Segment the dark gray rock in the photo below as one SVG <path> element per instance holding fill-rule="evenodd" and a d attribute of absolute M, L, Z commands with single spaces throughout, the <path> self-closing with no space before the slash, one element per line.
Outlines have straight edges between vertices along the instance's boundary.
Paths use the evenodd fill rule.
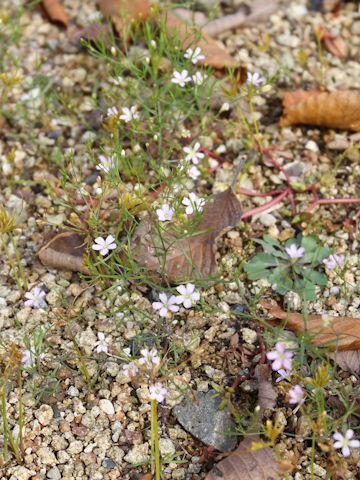
<path fill-rule="evenodd" d="M 234 432 L 236 426 L 230 415 L 228 408 L 220 411 L 218 409 L 221 402 L 221 398 L 213 389 L 208 392 L 194 392 L 199 402 L 198 406 L 192 398 L 186 398 L 178 405 L 173 408 L 172 412 L 183 427 L 195 437 L 207 445 L 212 445 L 218 450 L 222 452 L 229 452 L 234 450 L 239 438 L 235 435 L 228 435 L 223 433 L 230 431 Z"/>
<path fill-rule="evenodd" d="M 116 463 L 110 458 L 107 457 L 103 459 L 102 465 L 103 467 L 113 469 L 116 467 Z"/>
<path fill-rule="evenodd" d="M 147 333 L 140 334 L 136 337 L 132 338 L 129 342 L 129 346 L 131 353 L 132 356 L 135 356 L 140 355 L 140 351 L 144 348 L 148 348 L 150 350 L 154 347 L 156 347 L 156 336 L 152 333 L 149 332 Z"/>

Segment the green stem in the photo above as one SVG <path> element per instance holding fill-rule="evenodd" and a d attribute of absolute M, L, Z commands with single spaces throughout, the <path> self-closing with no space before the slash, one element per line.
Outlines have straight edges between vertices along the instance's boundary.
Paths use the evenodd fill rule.
<path fill-rule="evenodd" d="M 8 234 L 11 242 L 13 246 L 15 254 L 17 260 L 20 273 L 23 281 L 23 285 L 25 290 L 28 290 L 27 281 L 24 272 L 21 262 L 21 261 L 17 248 L 15 244 L 14 239 L 11 233 L 9 232 Z"/>
<path fill-rule="evenodd" d="M 261 141 L 260 133 L 257 122 L 255 117 L 255 113 L 253 105 L 251 98 L 249 98 L 249 104 L 252 118 L 256 134 L 256 142 L 261 153 L 262 155 L 263 151 Z"/>
<path fill-rule="evenodd" d="M 311 462 L 311 480 L 314 480 L 314 471 L 315 453 L 315 431 L 313 431 L 312 441 L 312 445 Z"/>
<path fill-rule="evenodd" d="M 21 447 L 19 448 L 22 449 L 23 445 L 22 446 L 23 432 L 23 415 L 22 394 L 22 371 L 20 366 L 19 366 L 18 370 L 18 374 L 19 394 L 19 432 L 17 440 L 17 444 Z"/>
<path fill-rule="evenodd" d="M 7 420 L 5 394 L 6 396 L 5 383 L 4 386 L 1 398 L 2 409 L 3 425 L 4 448 L 4 462 L 6 465 L 8 458 L 8 450 L 7 431 L 8 427 Z"/>
<path fill-rule="evenodd" d="M 155 480 L 160 480 L 160 463 L 159 442 L 158 432 L 157 413 L 157 400 L 151 400 L 151 442 L 152 458 L 155 459 Z"/>
<path fill-rule="evenodd" d="M 14 274 L 15 278 L 20 290 L 22 296 L 23 292 L 23 289 L 14 264 L 12 260 L 8 249 L 4 240 L 4 238 L 2 234 L 1 236 L 1 241 L 6 255 L 7 255 L 9 262 Z"/>
<path fill-rule="evenodd" d="M 91 380 L 82 354 L 78 345 L 71 329 L 69 325 L 68 324 L 68 328 L 73 342 L 79 357 L 82 367 L 80 370 L 84 375 L 86 379 L 87 383 L 91 383 Z"/>

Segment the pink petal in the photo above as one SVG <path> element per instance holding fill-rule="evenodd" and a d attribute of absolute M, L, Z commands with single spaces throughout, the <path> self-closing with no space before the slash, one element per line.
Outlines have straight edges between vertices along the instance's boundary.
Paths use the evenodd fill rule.
<path fill-rule="evenodd" d="M 195 285 L 190 283 L 187 283 L 186 286 L 187 293 L 192 293 L 194 291 L 195 287 Z"/>
<path fill-rule="evenodd" d="M 346 457 L 350 456 L 350 448 L 347 446 L 343 446 L 342 451 L 343 456 Z"/>
<path fill-rule="evenodd" d="M 187 293 L 185 285 L 178 285 L 180 286 L 176 287 L 176 289 L 181 295 L 185 295 Z"/>
<path fill-rule="evenodd" d="M 340 443 L 343 439 L 344 438 L 342 434 L 338 432 L 337 432 L 333 434 L 333 438 L 336 440 L 340 441 Z M 334 448 L 338 448 L 340 447 L 336 447 Z"/>
<path fill-rule="evenodd" d="M 191 308 L 192 304 L 191 300 L 187 298 L 185 299 L 184 300 L 183 304 L 185 308 Z"/>
<path fill-rule="evenodd" d="M 281 360 L 277 359 L 275 359 L 275 360 L 272 364 L 272 369 L 275 371 L 279 370 L 281 368 L 282 364 Z"/>
<path fill-rule="evenodd" d="M 160 302 L 154 302 L 153 301 L 152 306 L 155 310 L 158 310 L 162 308 L 163 306 L 164 305 Z M 140 353 L 143 355 L 146 355 L 142 353 Z M 144 350 L 140 351 L 143 352 L 143 351 Z"/>
<path fill-rule="evenodd" d="M 166 317 L 168 310 L 166 307 L 162 307 L 164 308 L 161 308 L 159 313 L 161 317 Z"/>
<path fill-rule="evenodd" d="M 166 303 L 168 300 L 166 293 L 163 292 L 159 294 L 159 297 L 162 303 Z"/>
<path fill-rule="evenodd" d="M 354 433 L 355 432 L 351 429 L 348 429 L 345 434 L 345 438 L 347 439 L 351 439 L 353 437 Z"/>

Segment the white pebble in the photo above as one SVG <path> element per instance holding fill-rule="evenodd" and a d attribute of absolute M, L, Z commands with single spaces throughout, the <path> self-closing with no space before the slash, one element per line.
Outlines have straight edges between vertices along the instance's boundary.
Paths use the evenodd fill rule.
<path fill-rule="evenodd" d="M 113 405 L 111 401 L 107 399 L 101 399 L 99 402 L 99 406 L 101 410 L 105 413 L 109 415 L 113 415 L 115 412 L 114 406 Z"/>

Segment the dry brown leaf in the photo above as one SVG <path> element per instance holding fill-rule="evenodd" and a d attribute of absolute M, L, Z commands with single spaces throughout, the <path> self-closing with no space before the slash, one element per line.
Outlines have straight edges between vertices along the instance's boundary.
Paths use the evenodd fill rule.
<path fill-rule="evenodd" d="M 38 5 L 41 9 L 49 19 L 53 22 L 60 24 L 66 28 L 69 24 L 69 20 L 67 15 L 64 9 L 58 0 L 44 0 Z"/>
<path fill-rule="evenodd" d="M 228 67 L 235 68 L 236 75 L 240 83 L 244 83 L 247 78 L 247 71 L 246 67 L 237 61 L 222 48 L 218 45 L 214 39 L 204 32 L 202 32 L 200 40 L 199 41 L 200 31 L 196 26 L 191 26 L 182 20 L 172 12 L 168 11 L 163 14 L 163 19 L 166 24 L 168 35 L 172 36 L 176 31 L 185 51 L 190 45 L 193 49 L 198 45 L 201 49 L 206 59 L 198 61 L 200 65 L 206 65 L 210 66 L 225 74 Z"/>
<path fill-rule="evenodd" d="M 245 438 L 240 444 L 238 449 L 229 455 L 223 460 L 214 466 L 205 478 L 205 480 L 268 480 L 276 480 L 281 478 L 280 468 L 274 451 L 269 447 L 262 448 L 258 450 L 248 452 L 244 450 L 250 449 L 253 442 L 260 442 L 260 437 L 256 435 Z"/>
<path fill-rule="evenodd" d="M 258 364 L 255 369 L 255 376 L 258 381 L 258 404 L 260 407 L 259 418 L 261 419 L 263 415 L 264 409 L 274 409 L 276 405 L 277 393 L 272 384 L 271 377 L 271 369 L 270 365 L 266 364 Z"/>
<path fill-rule="evenodd" d="M 240 221 L 242 213 L 241 205 L 232 189 L 230 187 L 225 191 L 214 195 L 211 200 L 205 205 L 202 219 L 195 232 L 189 239 L 175 241 L 177 236 L 168 229 L 168 233 L 162 237 L 169 247 L 165 259 L 160 255 L 156 257 L 158 237 L 154 233 L 152 224 L 144 219 L 135 230 L 132 240 L 132 249 L 134 259 L 149 272 L 150 276 L 157 279 L 166 278 L 171 282 L 179 282 L 191 278 L 205 278 L 217 274 L 217 267 L 215 258 L 216 248 L 216 239 L 225 228 L 234 226 Z"/>
<path fill-rule="evenodd" d="M 354 372 L 358 372 L 360 369 L 360 350 L 348 350 L 350 351 L 332 352 L 331 351 L 330 356 L 342 370 L 347 371 L 351 373 Z"/>
<path fill-rule="evenodd" d="M 86 252 L 85 240 L 84 236 L 73 231 L 69 230 L 58 233 L 52 232 L 46 237 L 43 245 L 37 253 L 36 258 L 43 266 L 47 266 L 53 268 L 65 269 L 86 274 L 91 274 L 88 268 L 84 263 L 84 255 Z"/>
<path fill-rule="evenodd" d="M 330 92 L 319 89 L 314 89 L 310 91 L 299 90 L 292 92 L 286 92 L 283 101 L 284 111 L 280 121 L 280 127 L 286 127 L 297 123 L 302 124 L 322 126 L 349 130 L 360 131 L 360 94 L 347 91 L 336 91 Z"/>
<path fill-rule="evenodd" d="M 111 18 L 111 19 L 118 34 L 121 38 L 126 38 L 128 34 L 129 26 L 133 28 L 136 24 L 144 22 L 148 16 L 150 7 L 150 3 L 149 0 L 99 0 L 99 6 L 101 11 L 106 18 Z"/>
<path fill-rule="evenodd" d="M 322 40 L 325 48 L 329 52 L 335 56 L 339 57 L 340 59 L 344 59 L 346 58 L 348 54 L 348 50 L 347 45 L 344 40 L 340 37 L 339 36 L 325 35 Z"/>
<path fill-rule="evenodd" d="M 307 320 L 307 330 L 311 336 L 311 340 L 314 345 L 321 346 L 330 346 L 332 350 L 336 349 L 340 351 L 347 350 L 355 350 L 360 349 L 360 319 L 348 317 L 334 317 L 330 325 L 324 328 L 322 315 L 308 315 Z M 303 333 L 305 329 L 303 314 L 291 312 L 289 314 L 276 305 L 273 305 L 261 299 L 260 304 L 272 315 L 276 318 L 282 320 L 286 320 L 286 327 L 298 333 Z"/>

